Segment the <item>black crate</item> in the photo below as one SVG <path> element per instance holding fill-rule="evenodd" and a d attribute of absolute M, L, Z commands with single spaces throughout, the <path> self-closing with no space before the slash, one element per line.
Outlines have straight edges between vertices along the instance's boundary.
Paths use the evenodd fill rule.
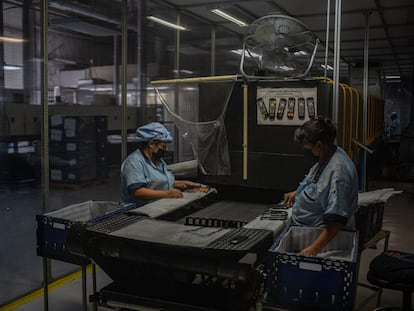
<path fill-rule="evenodd" d="M 281 234 L 269 251 L 268 262 L 268 272 L 267 285 L 268 299 L 267 304 L 272 307 L 278 307 L 297 310 L 334 311 L 334 310 L 351 311 L 354 307 L 357 278 L 356 272 L 357 264 L 358 243 L 357 232 L 342 231 L 321 251 L 327 257 L 317 256 L 305 256 L 297 253 L 314 241 L 323 228 L 291 226 L 288 230 Z"/>
<path fill-rule="evenodd" d="M 75 264 L 84 265 L 90 262 L 88 258 L 78 255 L 73 254 L 69 252 L 67 242 L 68 230 L 72 227 L 74 223 L 81 223 L 90 225 L 98 223 L 116 215 L 123 213 L 131 209 L 135 208 L 135 204 L 126 204 L 108 201 L 88 201 L 72 205 L 59 209 L 57 209 L 36 215 L 37 225 L 37 255 Z"/>
<path fill-rule="evenodd" d="M 362 246 L 372 238 L 382 229 L 384 209 L 384 202 L 379 202 L 363 206 L 359 206 L 358 210 L 355 216 L 356 227 L 359 232 L 359 245 Z"/>
<path fill-rule="evenodd" d="M 50 142 L 74 142 L 82 140 L 83 142 L 88 141 L 94 142 L 96 139 L 96 133 L 95 118 L 90 116 L 76 116 L 56 115 L 51 117 L 49 122 L 50 126 Z"/>
<path fill-rule="evenodd" d="M 95 160 L 90 165 L 82 167 L 51 167 L 50 172 L 50 181 L 55 183 L 78 184 L 84 182 L 95 180 L 97 178 Z"/>
<path fill-rule="evenodd" d="M 80 168 L 90 166 L 94 166 L 97 160 L 97 155 L 93 150 L 92 152 L 84 153 L 71 152 L 50 154 L 50 167 L 76 168 Z"/>
<path fill-rule="evenodd" d="M 74 142 L 54 141 L 56 142 L 51 142 L 49 148 L 49 152 L 54 154 L 71 153 L 77 153 L 75 154 L 84 153 L 93 153 L 95 152 L 97 148 L 97 144 L 94 142 L 88 142 L 80 141 Z"/>

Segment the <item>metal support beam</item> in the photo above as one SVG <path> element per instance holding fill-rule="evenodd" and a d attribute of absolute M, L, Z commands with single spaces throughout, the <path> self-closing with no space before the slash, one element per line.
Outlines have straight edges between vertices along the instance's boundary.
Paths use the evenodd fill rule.
<path fill-rule="evenodd" d="M 115 103 L 118 104 L 119 90 L 119 75 L 120 77 L 119 70 L 119 41 L 118 37 L 120 36 L 116 35 L 113 38 L 113 66 L 113 78 L 114 76 L 113 83 L 113 92 L 112 94 L 114 98 Z"/>
<path fill-rule="evenodd" d="M 325 82 L 327 77 L 327 72 L 329 49 L 329 41 L 330 23 L 330 4 L 331 0 L 327 0 L 327 5 L 326 22 L 326 26 L 325 53 L 325 60 L 324 62 L 325 66 L 324 70 L 324 74 Z"/>
<path fill-rule="evenodd" d="M 48 105 L 48 21 L 49 17 L 48 10 L 48 0 L 41 0 L 41 43 L 41 56 L 42 60 L 41 71 L 41 96 L 42 118 L 41 134 L 42 152 L 42 184 L 43 210 L 45 211 L 49 209 L 49 148 L 48 150 L 49 142 L 49 123 L 48 118 L 49 114 Z M 44 292 L 44 310 L 48 311 L 48 289 L 49 279 L 48 277 L 50 273 L 47 258 L 43 258 L 43 266 L 44 282 L 43 286 Z"/>
<path fill-rule="evenodd" d="M 363 84 L 363 144 L 366 145 L 367 139 L 368 115 L 368 90 L 369 68 L 369 19 L 371 12 L 364 13 L 365 17 L 365 27 L 364 50 L 364 61 Z M 366 183 L 366 154 L 365 150 L 361 149 L 361 160 L 360 167 L 361 165 L 360 176 L 360 183 L 361 183 L 360 187 L 362 191 L 366 191 L 367 186 Z"/>
<path fill-rule="evenodd" d="M 34 37 L 32 24 L 33 22 L 33 14 L 31 8 L 32 4 L 32 0 L 24 0 L 22 8 L 22 26 L 24 42 L 23 43 L 24 48 L 23 49 L 23 103 L 30 104 L 30 99 L 34 88 L 33 85 L 33 63 L 31 60 L 33 57 L 33 42 L 32 38 Z"/>
<path fill-rule="evenodd" d="M 137 80 L 135 85 L 137 93 L 136 95 L 137 101 L 137 107 L 140 107 L 138 118 L 138 124 L 141 125 L 147 122 L 147 117 L 146 92 L 146 84 L 147 70 L 146 66 L 147 62 L 147 55 L 144 43 L 146 22 L 147 2 L 145 1 L 138 1 L 137 6 L 137 32 L 136 30 L 137 38 Z"/>
<path fill-rule="evenodd" d="M 121 28 L 122 36 L 122 45 L 121 52 L 122 56 L 121 73 L 121 97 L 122 113 L 121 136 L 122 140 L 121 147 L 121 162 L 127 157 L 127 81 L 128 49 L 128 0 L 122 0 L 122 30 Z"/>
<path fill-rule="evenodd" d="M 213 76 L 215 76 L 216 68 L 216 28 L 213 24 L 211 27 L 211 49 L 210 54 L 211 52 L 211 56 L 210 63 L 211 61 L 210 67 L 211 65 L 211 71 L 210 75 Z"/>
<path fill-rule="evenodd" d="M 4 94 L 4 67 L 0 65 L 0 161 L 0 169 L 3 171 L 7 171 L 8 169 L 6 162 L 7 160 L 7 154 L 6 135 L 6 128 L 7 130 L 6 121 L 5 103 Z M 0 41 L 0 64 L 3 65 L 4 63 L 4 45 L 3 41 Z M 4 31 L 3 28 L 3 14 L 0 14 L 0 36 L 3 36 Z M 0 1 L 0 12 L 3 12 L 3 1 Z"/>
<path fill-rule="evenodd" d="M 181 47 L 180 42 L 181 35 L 180 37 L 181 32 L 177 29 L 175 32 L 176 36 L 175 51 L 175 73 L 174 77 L 179 80 L 180 74 L 180 51 Z M 178 85 L 174 85 L 174 111 L 179 112 L 179 89 Z M 174 142 L 174 163 L 179 162 L 179 139 L 175 139 Z M 181 24 L 181 17 L 180 12 L 177 12 L 176 22 L 177 26 Z M 179 137 L 177 128 L 174 128 L 174 137 Z"/>
<path fill-rule="evenodd" d="M 338 122 L 339 88 L 340 56 L 340 45 L 341 23 L 341 0 L 336 0 L 335 9 L 335 28 L 334 51 L 334 63 L 333 86 L 333 91 L 332 120 L 336 125 Z"/>

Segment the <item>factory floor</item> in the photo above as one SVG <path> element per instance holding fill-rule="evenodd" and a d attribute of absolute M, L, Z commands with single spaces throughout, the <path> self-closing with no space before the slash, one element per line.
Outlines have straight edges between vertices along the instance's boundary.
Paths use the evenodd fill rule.
<path fill-rule="evenodd" d="M 0 199 L 3 203 L 0 209 L 1 215 L 0 219 L 2 228 L 0 233 L 4 242 L 1 247 L 0 272 L 0 311 L 40 311 L 45 310 L 43 293 L 41 289 L 42 273 L 42 259 L 34 254 L 36 246 L 30 246 L 30 250 L 18 248 L 19 243 L 29 243 L 36 244 L 35 228 L 36 224 L 31 224 L 32 234 L 23 236 L 21 232 L 27 231 L 27 217 L 34 217 L 40 207 L 34 208 L 42 199 L 40 190 L 22 188 L 11 192 L 0 189 Z M 369 189 L 379 189 L 392 187 L 398 190 L 404 190 L 402 194 L 396 195 L 389 199 L 385 206 L 383 222 L 383 229 L 391 232 L 389 240 L 389 249 L 404 251 L 414 253 L 414 244 L 412 240 L 414 212 L 414 196 L 412 183 L 389 181 L 376 181 L 370 183 Z M 84 310 L 82 306 L 82 281 L 78 266 L 60 262 L 53 260 L 52 275 L 59 276 L 52 284 L 49 294 L 48 310 L 57 311 L 79 311 Z M 56 207 L 60 207 L 84 200 L 95 199 L 113 201 L 119 201 L 117 173 L 106 183 L 89 188 L 72 190 L 62 189 L 55 189 L 50 192 L 50 205 Z M 382 252 L 385 240 L 381 240 L 372 247 L 368 248 L 361 253 L 359 276 L 359 283 L 367 285 L 366 276 L 369 264 L 374 257 Z M 357 288 L 356 311 L 374 310 L 376 301 L 375 297 L 366 300 L 376 292 L 360 284 Z M 402 296 L 399 291 L 384 290 L 381 306 L 401 306 Z M 98 290 L 111 282 L 110 278 L 98 267 L 96 280 Z M 92 277 L 89 266 L 87 272 L 87 294 L 92 293 Z M 87 310 L 94 310 L 93 306 L 89 302 Z M 110 310 L 98 305 L 97 310 Z M 12 298 L 20 294 L 20 298 L 16 300 Z M 20 202 L 18 207 L 16 202 Z"/>

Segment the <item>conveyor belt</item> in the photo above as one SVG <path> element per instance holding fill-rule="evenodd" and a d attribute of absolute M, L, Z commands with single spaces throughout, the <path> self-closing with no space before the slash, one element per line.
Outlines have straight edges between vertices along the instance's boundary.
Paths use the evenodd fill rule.
<path fill-rule="evenodd" d="M 137 221 L 143 219 L 143 216 L 138 215 L 120 214 L 122 215 L 117 215 L 107 220 L 97 224 L 90 226 L 90 230 L 93 231 L 105 234 L 106 233 L 110 233 L 116 231 Z"/>
<path fill-rule="evenodd" d="M 239 228 L 230 231 L 220 238 L 208 244 L 206 248 L 217 250 L 227 250 L 248 251 L 253 249 L 255 245 L 259 244 L 269 236 L 269 232 L 264 230 L 247 229 L 243 228 Z"/>
<path fill-rule="evenodd" d="M 206 207 L 203 209 L 194 213 L 190 216 L 194 218 L 205 219 L 218 219 L 225 220 L 238 221 L 243 223 L 247 223 L 254 219 L 264 211 L 268 209 L 273 205 L 269 204 L 265 204 L 245 202 L 233 201 L 220 201 Z M 180 223 L 185 223 L 187 219 L 183 218 L 177 221 Z"/>

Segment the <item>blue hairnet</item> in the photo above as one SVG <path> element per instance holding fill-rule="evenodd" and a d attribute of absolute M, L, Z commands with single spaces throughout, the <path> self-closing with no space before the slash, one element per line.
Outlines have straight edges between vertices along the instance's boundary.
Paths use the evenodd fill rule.
<path fill-rule="evenodd" d="M 160 141 L 165 142 L 172 142 L 172 137 L 169 131 L 161 124 L 157 122 L 153 122 L 146 125 L 137 128 L 136 133 L 138 140 L 138 142 L 148 142 L 152 140 Z"/>

